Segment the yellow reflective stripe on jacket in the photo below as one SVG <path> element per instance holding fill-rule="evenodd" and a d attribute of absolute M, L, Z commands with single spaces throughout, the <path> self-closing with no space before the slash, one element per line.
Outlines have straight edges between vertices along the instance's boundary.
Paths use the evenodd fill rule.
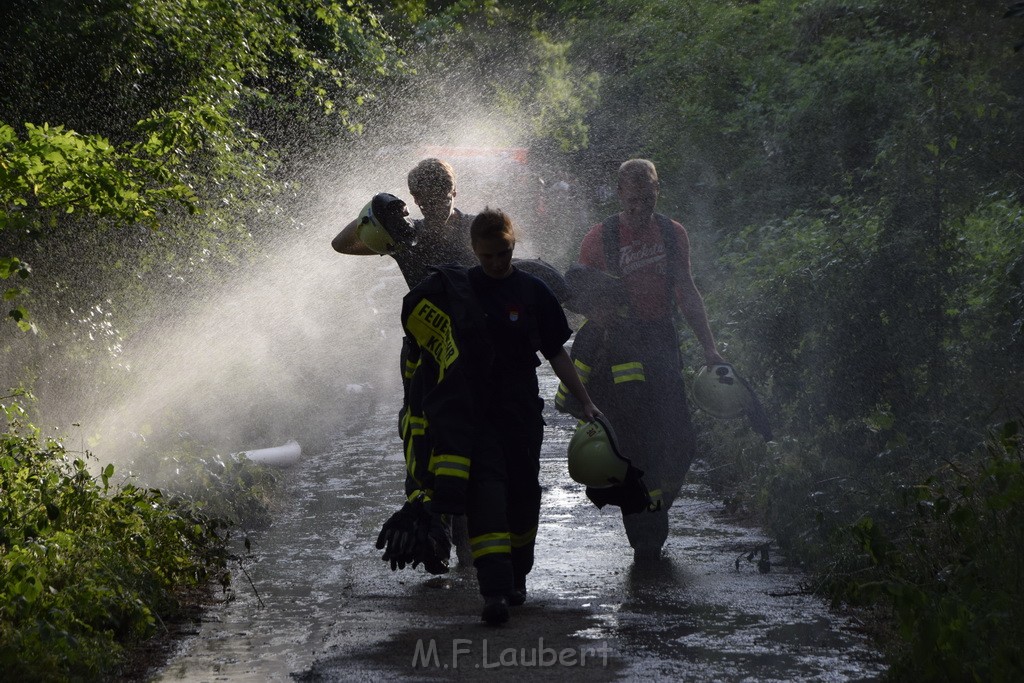
<path fill-rule="evenodd" d="M 416 442 L 414 438 L 425 434 L 428 423 L 426 418 L 413 415 L 407 411 L 402 413 L 401 424 L 401 428 L 404 450 L 404 455 L 406 470 L 415 480 L 416 477 L 415 446 Z"/>
<path fill-rule="evenodd" d="M 632 381 L 645 381 L 646 377 L 644 371 L 643 363 L 639 362 L 630 362 L 611 366 L 611 371 L 614 383 L 617 384 Z"/>
<path fill-rule="evenodd" d="M 501 553 L 511 554 L 511 546 L 510 535 L 506 532 L 499 533 L 483 534 L 469 539 L 472 555 L 474 559 L 490 554 Z"/>
<path fill-rule="evenodd" d="M 456 361 L 459 355 L 459 350 L 455 342 L 450 316 L 424 297 L 416 306 L 406 322 L 407 329 L 413 336 L 419 346 L 433 357 L 439 366 L 438 381 L 443 379 L 445 370 Z"/>
<path fill-rule="evenodd" d="M 537 527 L 534 528 L 524 533 L 519 534 L 513 533 L 510 534 L 511 547 L 516 548 L 520 548 L 534 543 L 537 535 Z"/>
<path fill-rule="evenodd" d="M 405 362 L 404 373 L 404 379 L 411 379 L 419 365 L 419 360 L 413 361 L 407 359 Z"/>
<path fill-rule="evenodd" d="M 415 465 L 414 442 L 410 439 L 406 439 L 404 442 L 404 456 L 406 469 L 407 473 L 415 479 L 416 478 Z"/>
<path fill-rule="evenodd" d="M 406 411 L 403 415 L 401 428 L 404 439 L 409 436 L 420 436 L 425 434 L 428 423 L 426 418 L 413 415 Z"/>
<path fill-rule="evenodd" d="M 435 477 L 440 476 L 447 476 L 468 480 L 470 468 L 470 459 L 466 457 L 454 455 L 432 455 L 429 463 L 428 470 L 434 473 Z"/>
<path fill-rule="evenodd" d="M 415 502 L 418 500 L 424 502 L 430 501 L 430 496 L 427 490 L 416 489 L 407 494 L 407 502 Z"/>

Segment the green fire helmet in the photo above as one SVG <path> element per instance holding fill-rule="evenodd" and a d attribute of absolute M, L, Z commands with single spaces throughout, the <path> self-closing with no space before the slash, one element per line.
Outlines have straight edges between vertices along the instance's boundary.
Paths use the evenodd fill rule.
<path fill-rule="evenodd" d="M 591 421 L 582 423 L 578 427 L 568 446 L 568 466 L 570 477 L 577 482 L 593 488 L 606 488 L 623 484 L 626 480 L 631 462 L 619 454 L 613 432 L 609 423 L 600 416 Z"/>
<path fill-rule="evenodd" d="M 736 374 L 731 364 L 718 364 L 703 367 L 698 373 L 693 382 L 693 395 L 695 403 L 706 412 L 719 419 L 729 419 L 742 416 L 751 407 L 751 393 Z"/>
<path fill-rule="evenodd" d="M 391 237 L 375 217 L 372 210 L 372 200 L 364 206 L 359 215 L 357 233 L 360 241 L 377 254 L 387 254 L 394 250 L 394 242 Z"/>
<path fill-rule="evenodd" d="M 407 213 L 405 202 L 390 193 L 378 193 L 360 212 L 357 231 L 359 239 L 374 252 L 382 255 L 392 253 L 405 244 L 414 242 L 415 231 L 412 225 L 405 217 Z"/>

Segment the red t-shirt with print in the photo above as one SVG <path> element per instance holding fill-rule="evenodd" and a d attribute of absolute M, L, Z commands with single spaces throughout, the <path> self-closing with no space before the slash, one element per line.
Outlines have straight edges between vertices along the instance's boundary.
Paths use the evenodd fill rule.
<path fill-rule="evenodd" d="M 653 215 L 647 226 L 635 230 L 619 219 L 619 272 L 625 283 L 634 316 L 644 320 L 664 319 L 672 314 L 673 304 L 668 294 L 666 251 L 662 237 L 662 231 L 656 219 Z M 599 223 L 590 229 L 582 242 L 579 263 L 608 272 L 604 251 L 603 224 Z M 677 221 L 671 221 L 677 239 L 679 259 L 677 277 L 690 277 L 689 241 L 686 230 Z"/>

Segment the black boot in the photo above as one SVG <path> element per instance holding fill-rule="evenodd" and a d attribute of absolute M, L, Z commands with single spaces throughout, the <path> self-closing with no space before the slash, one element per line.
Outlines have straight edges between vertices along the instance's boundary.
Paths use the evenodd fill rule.
<path fill-rule="evenodd" d="M 515 607 L 520 606 L 525 603 L 527 595 L 526 582 L 525 577 L 520 577 L 515 579 L 515 586 L 514 590 L 507 594 L 507 601 L 510 607 Z"/>
<path fill-rule="evenodd" d="M 485 604 L 481 616 L 482 620 L 489 625 L 501 625 L 508 621 L 509 617 L 509 604 L 505 596 L 497 595 L 485 596 Z"/>

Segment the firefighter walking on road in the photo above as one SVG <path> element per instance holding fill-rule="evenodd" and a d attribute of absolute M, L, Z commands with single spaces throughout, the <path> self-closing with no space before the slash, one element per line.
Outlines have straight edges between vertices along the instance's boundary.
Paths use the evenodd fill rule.
<path fill-rule="evenodd" d="M 473 216 L 460 211 L 454 204 L 457 194 L 456 177 L 453 167 L 446 161 L 431 157 L 419 161 L 407 174 L 408 189 L 423 218 L 409 221 L 405 202 L 390 193 L 378 193 L 364 208 L 360 215 L 345 226 L 332 240 L 332 249 L 346 255 L 387 255 L 395 260 L 410 290 L 426 278 L 432 267 L 444 264 L 455 264 L 468 268 L 476 263 L 469 241 L 469 227 Z M 406 394 L 413 367 L 410 339 L 404 339 L 400 359 L 400 369 Z M 452 530 L 460 564 L 469 561 L 464 519 Z M 447 553 L 439 547 L 436 554 L 443 556 L 425 563 L 431 574 L 447 571 Z M 400 415 L 400 432 L 408 428 L 407 417 Z M 447 525 L 434 520 L 432 532 Z M 393 560 L 393 566 L 404 565 L 404 560 Z M 417 517 L 410 512 L 409 518 Z"/>
<path fill-rule="evenodd" d="M 563 346 L 572 334 L 558 300 L 544 282 L 512 265 L 516 235 L 510 218 L 501 211 L 487 209 L 476 217 L 471 226 L 471 243 L 479 265 L 470 269 L 441 268 L 421 283 L 403 301 L 403 325 L 415 343 L 415 363 L 408 402 L 407 497 L 426 501 L 432 515 L 466 515 L 474 564 L 484 602 L 482 620 L 495 626 L 509 619 L 509 607 L 524 603 L 527 595 L 527 576 L 532 569 L 541 502 L 539 475 L 543 422 L 536 369 L 540 364 L 538 352 L 548 360 L 554 372 L 581 405 L 583 414 L 591 419 L 599 415 Z"/>
<path fill-rule="evenodd" d="M 581 245 L 580 264 L 566 281 L 577 290 L 576 303 L 590 319 L 579 331 L 573 345 L 573 360 L 592 395 L 601 405 L 616 430 L 623 453 L 644 472 L 644 481 L 650 490 L 654 512 L 623 513 L 623 524 L 636 561 L 660 560 L 668 531 L 667 511 L 682 486 L 683 479 L 695 455 L 696 441 L 685 394 L 674 314 L 678 308 L 702 346 L 707 365 L 725 363 L 717 350 L 702 298 L 691 276 L 688 233 L 680 224 L 655 211 L 659 190 L 656 168 L 649 160 L 631 159 L 619 167 L 617 193 L 623 211 L 590 228 Z M 558 401 L 566 400 L 564 387 L 560 387 Z"/>

